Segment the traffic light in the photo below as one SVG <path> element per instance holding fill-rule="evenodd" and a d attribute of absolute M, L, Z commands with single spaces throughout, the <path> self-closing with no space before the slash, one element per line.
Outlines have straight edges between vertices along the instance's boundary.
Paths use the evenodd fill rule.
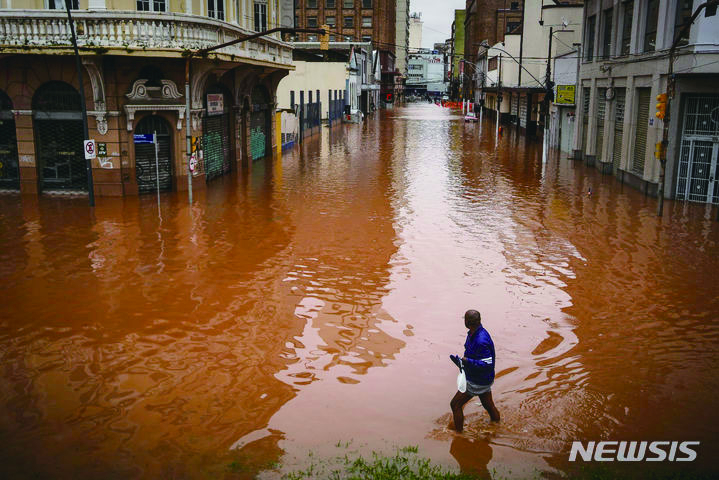
<path fill-rule="evenodd" d="M 320 36 L 320 50 L 328 51 L 329 47 L 329 26 L 325 24 L 321 26 L 323 32 Z"/>
<path fill-rule="evenodd" d="M 658 159 L 663 159 L 665 155 L 666 151 L 666 147 L 664 142 L 662 141 L 661 141 L 655 144 L 655 157 Z"/>
<path fill-rule="evenodd" d="M 392 103 L 393 101 L 393 94 L 391 93 L 387 93 L 386 96 L 386 102 L 388 103 Z"/>
<path fill-rule="evenodd" d="M 656 105 L 657 112 L 655 114 L 656 117 L 663 120 L 665 118 L 667 105 L 667 94 L 664 93 L 657 95 L 656 99 L 658 103 Z"/>

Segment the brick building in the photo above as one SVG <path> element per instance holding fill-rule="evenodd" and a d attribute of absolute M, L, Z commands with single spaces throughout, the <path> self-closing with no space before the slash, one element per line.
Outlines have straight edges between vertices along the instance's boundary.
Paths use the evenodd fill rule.
<path fill-rule="evenodd" d="M 373 47 L 380 52 L 378 66 L 382 75 L 382 84 L 381 99 L 386 100 L 388 94 L 396 95 L 401 87 L 401 74 L 395 69 L 395 55 L 397 0 L 297 0 L 295 7 L 295 26 L 299 28 L 317 28 L 326 24 L 331 28 L 330 42 L 372 42 Z M 299 34 L 296 40 L 307 42 L 318 41 L 317 35 L 312 34 Z"/>
<path fill-rule="evenodd" d="M 213 10 L 201 2 L 79 0 L 74 11 L 90 138 L 98 142 L 98 156 L 91 165 L 95 196 L 120 196 L 155 192 L 185 190 L 188 185 L 188 165 L 186 151 L 186 121 L 190 123 L 191 135 L 201 139 L 203 154 L 192 176 L 194 188 L 202 188 L 216 177 L 228 174 L 248 162 L 271 154 L 278 141 L 275 134 L 275 98 L 277 83 L 293 68 L 291 46 L 273 35 L 223 48 L 208 55 L 189 58 L 187 54 L 275 26 L 280 16 L 278 0 L 255 2 L 251 10 L 242 9 L 246 2 L 212 2 Z M 63 3 L 28 0 L 0 12 L 0 72 L 0 189 L 18 190 L 25 194 L 88 191 L 88 173 L 83 152 L 84 136 L 80 84 L 70 39 L 70 30 L 65 10 L 50 8 Z M 157 132 L 160 158 L 156 165 L 154 146 L 135 143 L 133 135 Z M 189 63 L 190 119 L 186 113 L 186 67 Z"/>
<path fill-rule="evenodd" d="M 466 0 L 464 24 L 464 60 L 471 65 L 465 65 L 465 74 L 474 75 L 474 66 L 477 62 L 479 44 L 486 40 L 489 46 L 504 40 L 504 35 L 521 29 L 523 18 L 522 9 L 525 1 L 487 0 Z M 463 98 L 473 98 L 473 82 L 466 80 L 463 84 Z"/>

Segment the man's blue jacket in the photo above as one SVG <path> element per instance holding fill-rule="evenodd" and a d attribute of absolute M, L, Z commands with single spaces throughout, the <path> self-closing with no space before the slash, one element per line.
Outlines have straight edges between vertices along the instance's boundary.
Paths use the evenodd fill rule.
<path fill-rule="evenodd" d="M 466 376 L 469 381 L 475 384 L 484 385 L 489 385 L 494 381 L 495 371 L 495 350 L 493 342 L 487 330 L 480 326 L 476 332 L 472 335 L 468 334 L 466 339 L 464 356 L 466 360 L 464 364 Z"/>

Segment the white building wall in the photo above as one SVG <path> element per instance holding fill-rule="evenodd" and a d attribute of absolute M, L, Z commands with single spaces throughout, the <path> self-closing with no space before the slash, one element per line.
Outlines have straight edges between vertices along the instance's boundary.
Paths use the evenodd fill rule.
<path fill-rule="evenodd" d="M 410 19 L 409 42 L 409 52 L 416 52 L 422 48 L 422 31 L 423 23 L 421 19 L 421 13 L 413 13 Z"/>
<path fill-rule="evenodd" d="M 396 30 L 395 43 L 395 66 L 403 76 L 407 74 L 407 58 L 409 46 L 409 0 L 397 0 L 396 21 L 395 32 Z"/>
<path fill-rule="evenodd" d="M 316 91 L 320 90 L 320 100 L 322 104 L 322 119 L 328 118 L 329 110 L 328 98 L 329 90 L 344 92 L 347 85 L 347 64 L 343 62 L 309 62 L 297 61 L 293 64 L 297 68 L 279 82 L 277 93 L 278 109 L 289 109 L 291 105 L 291 91 L 295 91 L 295 104 L 299 103 L 300 91 L 313 92 L 313 101 L 316 101 Z M 309 95 L 305 92 L 305 101 L 308 101 Z"/>

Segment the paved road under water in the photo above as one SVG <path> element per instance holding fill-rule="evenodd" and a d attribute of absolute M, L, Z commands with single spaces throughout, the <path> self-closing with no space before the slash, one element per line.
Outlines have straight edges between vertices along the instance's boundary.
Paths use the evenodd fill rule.
<path fill-rule="evenodd" d="M 567 450 L 572 440 L 700 440 L 699 461 L 710 470 L 719 432 L 719 299 L 717 295 L 719 225 L 705 206 L 668 202 L 664 219 L 655 218 L 656 201 L 597 172 L 553 154 L 543 163 L 540 145 L 508 133 L 496 141 L 492 122 L 468 126 L 443 108 L 421 104 L 379 113 L 364 124 L 338 127 L 275 160 L 255 163 L 250 172 L 214 181 L 189 208 L 183 194 L 163 194 L 159 213 L 155 196 L 101 200 L 92 214 L 83 199 L 0 196 L 0 288 L 4 302 L 0 316 L 0 469 L 11 475 L 35 473 L 60 478 L 172 478 L 221 476 L 233 460 L 251 470 L 279 461 L 300 468 L 311 450 L 315 456 L 342 454 L 344 448 L 367 450 L 418 444 L 420 453 L 456 470 L 496 471 L 512 477 L 567 469 Z M 496 344 L 498 373 L 493 392 L 504 420 L 495 427 L 476 403 L 468 404 L 466 434 L 457 437 L 447 427 L 457 371 L 447 355 L 460 352 L 464 340 L 463 311 L 478 308 Z"/>

